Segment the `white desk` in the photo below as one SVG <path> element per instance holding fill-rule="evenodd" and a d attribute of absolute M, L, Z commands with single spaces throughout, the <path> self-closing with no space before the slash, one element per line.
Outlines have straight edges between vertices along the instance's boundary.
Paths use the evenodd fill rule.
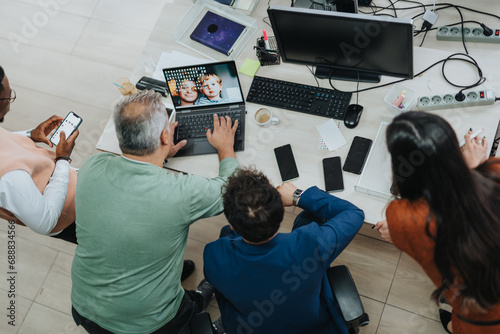
<path fill-rule="evenodd" d="M 382 119 L 391 115 L 386 109 L 383 99 L 392 86 L 361 93 L 358 102 L 365 107 L 360 122 L 355 129 L 341 128 L 348 144 L 336 151 L 331 152 L 317 149 L 321 137 L 315 127 L 328 120 L 326 118 L 308 115 L 276 108 L 272 108 L 280 119 L 280 124 L 264 129 L 253 123 L 251 118 L 260 105 L 247 103 L 247 114 L 245 151 L 237 153 L 237 157 L 243 167 L 252 165 L 261 170 L 270 178 L 275 185 L 281 184 L 281 180 L 275 159 L 273 148 L 290 143 L 293 148 L 300 176 L 294 183 L 300 188 L 306 188 L 312 185 L 324 186 L 322 166 L 322 159 L 326 157 L 339 156 L 344 161 L 353 138 L 356 135 L 374 139 Z M 151 55 L 155 62 L 162 52 L 175 50 L 200 57 L 197 53 L 175 42 L 171 33 L 191 3 L 185 0 L 174 0 L 172 4 L 166 5 L 144 49 L 145 53 Z M 496 105 L 478 107 L 443 110 L 435 112 L 448 120 L 460 138 L 471 127 L 476 129 L 484 128 L 484 134 L 490 142 L 489 149 L 495 135 L 500 116 L 500 108 Z M 455 52 L 463 52 L 462 44 L 457 42 L 440 42 L 435 39 L 435 32 L 429 32 L 423 47 L 417 47 L 421 40 L 421 36 L 415 37 L 414 60 L 414 72 L 419 72 L 436 61 L 446 57 Z M 500 66 L 497 61 L 500 57 L 500 44 L 467 43 L 470 53 L 479 63 L 488 81 L 480 87 L 494 89 L 500 94 Z M 345 191 L 334 194 L 354 203 L 364 210 L 366 215 L 366 222 L 375 223 L 383 217 L 387 201 L 355 191 L 354 188 L 360 176 L 344 172 Z M 422 76 L 402 83 L 406 86 L 416 91 L 418 96 L 436 94 L 453 93 L 459 90 L 446 83 L 441 74 L 441 66 L 436 66 Z M 168 168 L 180 171 L 211 177 L 217 174 L 218 159 L 216 154 L 192 157 L 181 157 L 169 159 Z M 282 63 L 281 65 L 261 67 L 257 73 L 258 75 L 311 85 L 317 85 L 307 67 Z M 452 81 L 465 84 L 475 82 L 477 76 L 474 67 L 451 61 L 447 68 L 447 74 Z M 119 153 L 117 149 L 117 140 L 111 120 L 103 133 L 98 145 L 98 149 Z M 262 21 L 267 15 L 267 0 L 261 0 L 252 15 L 257 21 L 261 29 L 267 29 L 272 36 L 271 28 Z M 441 11 L 436 26 L 459 21 L 457 13 L 452 9 Z M 500 27 L 500 20 L 467 13 L 466 19 L 478 18 L 491 27 Z M 482 0 L 471 4 L 476 8 L 481 8 L 480 3 L 488 3 L 488 11 L 492 13 L 500 13 L 500 3 Z M 252 44 L 248 46 L 236 62 L 239 68 L 246 58 L 256 59 Z M 140 60 L 131 76 L 131 81 L 135 82 L 143 75 L 149 75 Z M 248 91 L 253 79 L 240 73 L 240 79 L 245 95 Z M 355 90 L 356 83 L 335 81 L 337 88 L 344 90 Z M 400 17 L 410 17 L 420 12 L 421 8 L 398 13 Z M 271 4 L 286 6 L 290 4 L 289 0 L 273 0 Z M 394 78 L 382 77 L 382 83 L 395 81 Z M 321 87 L 329 87 L 327 80 L 320 80 Z M 462 0 L 454 3 L 468 6 L 470 2 Z M 368 87 L 370 84 L 360 84 L 360 88 Z M 355 101 L 357 95 L 353 95 L 351 103 Z M 421 21 L 415 21 L 420 27 Z"/>

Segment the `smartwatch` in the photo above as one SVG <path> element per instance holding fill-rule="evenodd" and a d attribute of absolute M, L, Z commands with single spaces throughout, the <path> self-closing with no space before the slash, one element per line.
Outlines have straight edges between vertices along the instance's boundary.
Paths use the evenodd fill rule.
<path fill-rule="evenodd" d="M 297 189 L 293 194 L 293 198 L 292 203 L 295 207 L 296 206 L 299 199 L 303 193 L 304 191 L 300 189 Z"/>

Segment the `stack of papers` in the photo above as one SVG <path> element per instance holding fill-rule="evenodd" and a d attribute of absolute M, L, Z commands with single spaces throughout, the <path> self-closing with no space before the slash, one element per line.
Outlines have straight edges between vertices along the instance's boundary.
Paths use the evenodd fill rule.
<path fill-rule="evenodd" d="M 320 144 L 320 148 L 325 147 L 330 151 L 332 151 L 344 146 L 347 142 L 340 130 L 341 122 L 330 119 L 330 120 L 316 127 L 321 136 L 322 140 Z"/>

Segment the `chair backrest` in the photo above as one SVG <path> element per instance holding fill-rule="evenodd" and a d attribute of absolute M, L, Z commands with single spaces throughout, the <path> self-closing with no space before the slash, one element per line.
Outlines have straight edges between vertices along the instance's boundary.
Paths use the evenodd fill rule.
<path fill-rule="evenodd" d="M 340 265 L 332 267 L 327 270 L 327 276 L 334 295 L 342 314 L 348 328 L 355 328 L 369 324 L 369 317 L 365 312 L 357 289 L 348 268 L 344 265 Z"/>

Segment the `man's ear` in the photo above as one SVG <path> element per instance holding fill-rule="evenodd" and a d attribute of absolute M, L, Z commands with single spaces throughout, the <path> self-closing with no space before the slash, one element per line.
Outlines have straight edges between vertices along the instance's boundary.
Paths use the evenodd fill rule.
<path fill-rule="evenodd" d="M 161 143 L 164 145 L 170 145 L 170 133 L 165 129 L 164 129 L 161 134 Z"/>

